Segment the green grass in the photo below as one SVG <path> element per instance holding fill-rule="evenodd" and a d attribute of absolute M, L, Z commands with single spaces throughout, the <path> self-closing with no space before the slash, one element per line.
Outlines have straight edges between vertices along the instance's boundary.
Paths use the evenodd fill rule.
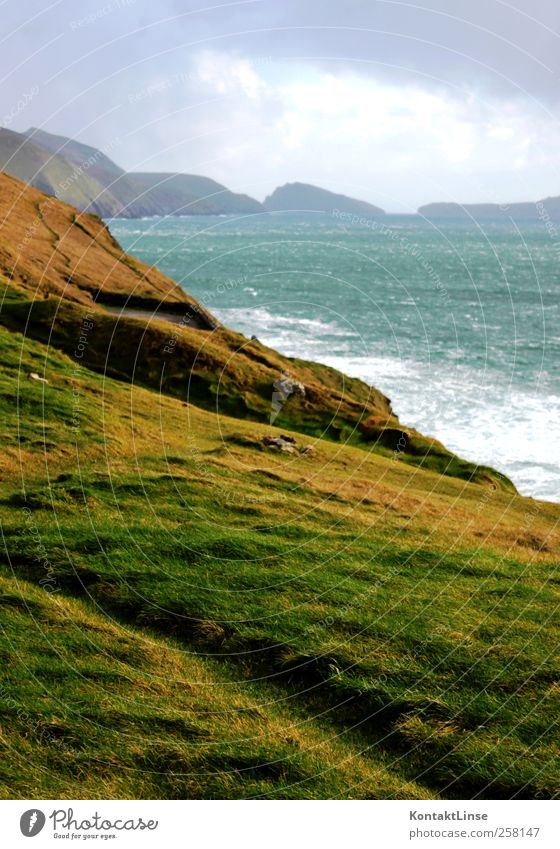
<path fill-rule="evenodd" d="M 176 398 L 76 368 L 70 357 L 0 329 L 0 409 L 7 446 L 2 458 L 0 594 L 3 673 L 0 693 L 3 757 L 0 776 L 7 797 L 321 798 L 550 798 L 559 794 L 558 693 L 559 507 L 468 481 L 423 467 L 381 449 L 316 439 L 310 456 L 278 455 L 262 446 L 262 435 L 284 432 L 259 422 L 227 418 Z M 28 379 L 30 370 L 48 376 L 48 386 Z M 293 430 L 299 445 L 311 442 Z"/>
<path fill-rule="evenodd" d="M 373 761 L 361 755 L 358 738 L 348 733 L 343 741 L 297 709 L 286 710 L 279 697 L 275 705 L 268 687 L 236 681 L 236 668 L 225 662 L 217 663 L 185 653 L 181 644 L 131 630 L 96 614 L 91 605 L 48 594 L 20 580 L 1 578 L 0 583 L 0 608 L 2 612 L 0 651 L 4 668 L 0 692 L 1 747 L 3 751 L 0 786 L 4 798 L 48 797 L 93 798 L 235 798 L 239 795 L 269 798 L 323 798 L 332 793 L 343 798 L 352 797 L 352 784 L 359 783 L 361 793 L 387 792 L 402 795 L 402 783 L 393 777 L 381 754 Z"/>
<path fill-rule="evenodd" d="M 465 461 L 449 451 L 440 443 L 397 422 L 387 397 L 358 379 L 350 378 L 324 365 L 285 357 L 255 341 L 223 328 L 210 332 L 160 321 L 125 318 L 55 298 L 30 302 L 8 293 L 2 308 L 2 320 L 6 326 L 63 351 L 75 360 L 79 338 L 86 339 L 80 352 L 79 365 L 105 375 L 157 391 L 222 415 L 262 423 L 269 422 L 275 381 L 286 373 L 305 385 L 305 397 L 294 394 L 282 405 L 275 420 L 277 427 L 346 445 L 356 445 L 385 457 L 438 473 L 514 492 L 515 488 L 507 478 L 490 468 Z M 395 434 L 404 438 L 402 445 L 393 438 Z M 368 422 L 374 420 L 379 424 L 369 428 Z"/>

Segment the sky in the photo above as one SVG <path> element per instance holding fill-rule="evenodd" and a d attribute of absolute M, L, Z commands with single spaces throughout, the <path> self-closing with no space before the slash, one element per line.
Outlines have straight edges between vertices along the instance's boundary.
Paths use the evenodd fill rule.
<path fill-rule="evenodd" d="M 78 139 L 102 149 L 126 170 L 175 171 L 206 175 L 261 200 L 283 182 L 304 181 L 366 200 L 394 212 L 409 212 L 430 201 L 513 202 L 560 194 L 560 3 L 556 0 L 424 0 L 420 4 L 385 0 L 249 0 L 209 5 L 179 0 L 54 0 L 3 0 L 0 42 L 0 124 L 20 132 L 32 126 Z"/>

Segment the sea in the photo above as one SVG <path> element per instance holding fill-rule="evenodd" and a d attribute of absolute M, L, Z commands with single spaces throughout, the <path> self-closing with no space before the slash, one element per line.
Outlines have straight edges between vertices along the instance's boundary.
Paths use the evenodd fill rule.
<path fill-rule="evenodd" d="M 164 272 L 197 298 L 225 324 L 290 356 L 320 361 L 379 388 L 388 396 L 401 421 L 433 436 L 464 458 L 495 467 L 512 479 L 522 494 L 545 500 L 560 502 L 560 227 L 550 221 L 514 222 L 505 218 L 481 222 L 439 219 L 430 223 L 419 216 L 390 215 L 374 218 L 343 215 L 336 210 L 328 213 L 290 213 L 219 217 L 211 216 L 167 217 L 138 220 L 113 219 L 107 223 L 123 249 Z"/>

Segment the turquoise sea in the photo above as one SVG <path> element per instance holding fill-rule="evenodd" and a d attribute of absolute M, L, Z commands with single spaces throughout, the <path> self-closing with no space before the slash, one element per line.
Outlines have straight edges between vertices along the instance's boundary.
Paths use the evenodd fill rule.
<path fill-rule="evenodd" d="M 375 385 L 388 395 L 402 421 L 438 438 L 462 456 L 498 468 L 512 478 L 523 494 L 560 502 L 560 228 L 542 223 L 437 221 L 434 225 L 416 216 L 390 216 L 353 223 L 330 215 L 309 213 L 229 217 L 196 217 L 109 221 L 110 228 L 125 250 L 160 268 L 200 300 L 226 324 L 289 355 L 321 361 Z"/>

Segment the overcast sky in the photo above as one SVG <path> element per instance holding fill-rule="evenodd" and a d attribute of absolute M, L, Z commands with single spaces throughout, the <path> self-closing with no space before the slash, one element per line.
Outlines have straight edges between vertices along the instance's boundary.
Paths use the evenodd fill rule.
<path fill-rule="evenodd" d="M 4 0 L 2 7 L 0 123 L 20 132 L 33 125 L 104 148 L 117 163 L 130 170 L 175 170 L 206 175 L 261 199 L 279 184 L 298 179 L 368 200 L 390 211 L 410 211 L 431 200 L 500 201 L 527 200 L 560 193 L 560 4 L 557 0 L 424 0 L 419 4 L 389 0 L 253 0 L 205 6 L 180 0 L 55 0 Z"/>

